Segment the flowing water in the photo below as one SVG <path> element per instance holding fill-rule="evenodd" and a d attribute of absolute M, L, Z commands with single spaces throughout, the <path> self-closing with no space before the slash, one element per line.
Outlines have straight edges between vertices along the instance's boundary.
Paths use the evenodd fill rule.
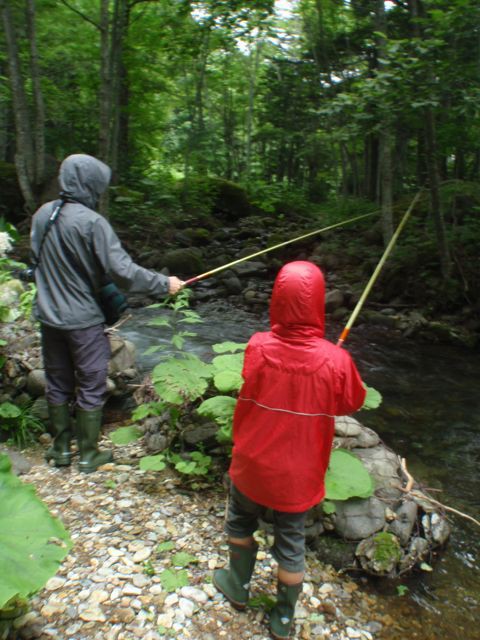
<path fill-rule="evenodd" d="M 353 330 L 346 347 L 351 352 L 366 383 L 381 392 L 384 401 L 378 410 L 363 413 L 360 417 L 366 426 L 373 428 L 389 446 L 406 459 L 409 471 L 422 485 L 434 489 L 430 494 L 444 504 L 480 519 L 480 396 L 479 392 L 480 360 L 477 353 L 459 348 L 436 345 L 420 345 L 408 340 L 389 341 L 379 333 L 373 335 L 367 327 L 360 326 Z M 480 528 L 463 518 L 452 515 L 451 520 L 453 532 L 446 551 L 437 560 L 433 560 L 434 572 L 423 572 L 401 580 L 402 588 L 408 587 L 406 594 L 399 597 L 397 586 L 384 581 L 372 582 L 368 587 L 379 594 L 384 610 L 394 619 L 389 640 L 412 638 L 423 640 L 480 640 Z M 268 312 L 257 314 L 235 308 L 227 302 L 204 303 L 198 310 L 205 322 L 192 328 L 198 334 L 187 342 L 187 349 L 202 357 L 211 358 L 211 344 L 224 341 L 246 342 L 253 332 L 268 328 Z M 134 311 L 134 316 L 122 330 L 122 334 L 137 346 L 139 367 L 145 371 L 150 369 L 160 360 L 158 355 L 142 356 L 148 346 L 162 344 L 168 348 L 169 336 L 166 330 L 147 326 L 147 322 L 160 312 L 146 309 Z M 327 331 L 327 337 L 336 342 L 341 326 L 332 326 Z"/>

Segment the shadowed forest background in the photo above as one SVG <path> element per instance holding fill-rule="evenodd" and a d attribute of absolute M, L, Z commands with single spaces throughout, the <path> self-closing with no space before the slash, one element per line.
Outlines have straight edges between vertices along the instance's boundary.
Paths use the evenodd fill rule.
<path fill-rule="evenodd" d="M 223 0 L 192 2 L 184 0 L 0 0 L 3 28 L 0 37 L 0 216 L 27 230 L 29 216 L 42 201 L 57 196 L 56 175 L 60 159 L 71 153 L 90 153 L 110 164 L 114 183 L 102 208 L 117 223 L 130 227 L 132 241 L 143 217 L 161 233 L 165 227 L 204 227 L 207 216 L 220 214 L 235 222 L 253 213 L 273 227 L 297 220 L 298 231 L 370 211 L 378 213 L 340 249 L 352 253 L 369 273 L 417 190 L 427 189 L 383 278 L 383 298 L 390 301 L 400 294 L 409 302 L 423 305 L 427 313 L 454 312 L 473 330 L 478 330 L 479 282 L 480 64 L 480 6 L 473 0 L 321 0 L 290 2 Z"/>

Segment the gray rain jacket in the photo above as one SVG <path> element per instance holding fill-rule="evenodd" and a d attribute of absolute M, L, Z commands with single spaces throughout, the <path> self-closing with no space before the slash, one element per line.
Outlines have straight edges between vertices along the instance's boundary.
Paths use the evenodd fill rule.
<path fill-rule="evenodd" d="M 45 239 L 35 273 L 37 292 L 34 313 L 37 320 L 46 325 L 65 330 L 81 329 L 103 323 L 105 319 L 94 295 L 108 277 L 123 290 L 161 297 L 168 293 L 169 282 L 167 276 L 143 268 L 136 264 L 122 247 L 120 241 L 107 220 L 93 210 L 100 195 L 108 188 L 111 172 L 109 167 L 92 156 L 77 153 L 66 158 L 60 167 L 59 180 L 63 196 L 76 200 L 65 204 Z M 31 249 L 37 257 L 41 241 L 54 205 L 51 201 L 43 205 L 33 216 L 31 231 Z"/>

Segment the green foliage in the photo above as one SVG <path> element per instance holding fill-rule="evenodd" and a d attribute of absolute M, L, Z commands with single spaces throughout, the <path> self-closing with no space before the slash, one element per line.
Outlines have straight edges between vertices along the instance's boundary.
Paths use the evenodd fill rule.
<path fill-rule="evenodd" d="M 379 407 L 382 401 L 382 397 L 380 393 L 375 389 L 366 385 L 364 385 L 367 391 L 366 397 L 363 405 L 362 409 L 368 410 L 375 409 Z"/>
<path fill-rule="evenodd" d="M 235 397 L 227 396 L 215 396 L 202 402 L 197 409 L 198 413 L 203 416 L 213 419 L 220 427 L 217 437 L 220 443 L 226 443 L 231 442 L 232 436 L 232 424 L 234 411 L 236 403 Z"/>
<path fill-rule="evenodd" d="M 139 469 L 146 471 L 161 471 L 166 468 L 165 455 L 163 454 L 159 454 L 152 456 L 145 456 L 141 458 L 139 465 Z"/>
<path fill-rule="evenodd" d="M 374 484 L 372 478 L 363 464 L 353 453 L 343 449 L 337 449 L 332 452 L 328 469 L 325 477 L 326 493 L 327 500 L 347 500 L 353 497 L 366 498 L 370 497 L 373 493 L 374 489 Z"/>
<path fill-rule="evenodd" d="M 408 586 L 401 584 L 396 586 L 397 595 L 401 597 L 406 595 L 407 594 L 409 590 Z"/>
<path fill-rule="evenodd" d="M 170 454 L 169 459 L 174 465 L 175 469 L 179 472 L 186 475 L 205 475 L 209 472 L 212 461 L 211 457 L 199 451 L 195 451 L 188 454 L 182 454 L 183 457 L 177 454 Z"/>
<path fill-rule="evenodd" d="M 181 568 L 187 567 L 188 565 L 198 563 L 198 559 L 194 556 L 186 552 L 182 551 L 174 554 L 171 561 L 173 566 Z"/>
<path fill-rule="evenodd" d="M 174 543 L 170 540 L 160 543 L 157 547 L 157 553 L 160 554 L 171 550 L 175 548 L 175 547 Z"/>
<path fill-rule="evenodd" d="M 137 440 L 143 436 L 142 431 L 135 425 L 121 427 L 110 433 L 109 436 L 113 443 L 119 445 L 123 445 L 128 444 Z"/>
<path fill-rule="evenodd" d="M 217 356 L 211 361 L 214 368 L 214 386 L 222 393 L 233 391 L 238 391 L 241 387 L 243 383 L 243 379 L 241 375 L 244 357 L 244 353 L 235 353 L 237 354 L 221 355 Z"/>
<path fill-rule="evenodd" d="M 268 612 L 272 610 L 276 603 L 276 600 L 269 595 L 265 593 L 259 593 L 254 597 L 250 598 L 247 604 L 249 608 L 256 609 L 263 609 Z"/>
<path fill-rule="evenodd" d="M 41 589 L 49 578 L 53 576 L 72 545 L 69 535 L 60 521 L 52 516 L 45 505 L 37 496 L 33 487 L 22 482 L 12 473 L 10 460 L 4 453 L 0 455 L 0 612 L 16 601 L 23 601 Z"/>
<path fill-rule="evenodd" d="M 189 579 L 187 571 L 185 569 L 177 570 L 168 569 L 164 569 L 159 576 L 162 587 L 168 592 L 173 592 L 182 587 L 189 585 Z"/>
<path fill-rule="evenodd" d="M 31 413 L 31 403 L 23 406 L 18 406 L 8 402 L 4 402 L 0 404 L 0 429 L 6 431 L 10 439 L 18 446 L 22 448 L 29 444 L 35 442 L 35 435 L 44 432 L 44 426 L 42 422 Z"/>
<path fill-rule="evenodd" d="M 152 379 L 154 387 L 161 400 L 167 403 L 180 405 L 186 402 L 192 402 L 201 396 L 208 389 L 208 380 L 211 376 L 211 366 L 201 361 L 197 356 L 185 354 L 182 357 L 170 359 L 157 365 L 152 372 Z"/>
<path fill-rule="evenodd" d="M 373 561 L 377 571 L 381 572 L 382 570 L 387 571 L 392 565 L 392 563 L 396 563 L 400 561 L 402 554 L 398 540 L 394 535 L 389 532 L 379 532 L 373 536 L 373 546 L 374 550 L 373 555 Z"/>
<path fill-rule="evenodd" d="M 329 515 L 335 513 L 336 510 L 335 503 L 330 500 L 326 499 L 322 502 L 322 509 L 324 513 L 324 514 Z"/>

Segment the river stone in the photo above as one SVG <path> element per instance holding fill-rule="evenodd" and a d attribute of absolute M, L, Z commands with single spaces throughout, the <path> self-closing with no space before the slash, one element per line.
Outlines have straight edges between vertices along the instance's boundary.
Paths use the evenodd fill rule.
<path fill-rule="evenodd" d="M 388 531 L 397 536 L 402 546 L 406 546 L 407 545 L 413 530 L 416 521 L 418 510 L 418 505 L 414 502 L 409 500 L 402 503 L 396 511 L 396 518 L 388 526 Z"/>
<path fill-rule="evenodd" d="M 117 336 L 110 337 L 110 342 L 112 354 L 109 363 L 108 375 L 113 376 L 122 372 L 127 369 L 136 369 L 136 350 L 133 343 Z"/>
<path fill-rule="evenodd" d="M 182 432 L 182 440 L 188 444 L 194 446 L 201 442 L 206 442 L 215 438 L 218 431 L 218 425 L 213 422 L 207 422 L 200 425 L 188 424 Z"/>
<path fill-rule="evenodd" d="M 240 278 L 250 277 L 253 276 L 257 276 L 265 273 L 267 269 L 265 263 L 258 261 L 245 261 L 247 262 L 240 263 L 234 266 L 232 269 Z"/>
<path fill-rule="evenodd" d="M 337 289 L 334 289 L 327 292 L 325 296 L 325 310 L 328 314 L 332 312 L 338 308 L 344 306 L 344 297 L 343 292 Z"/>
<path fill-rule="evenodd" d="M 27 377 L 27 390 L 30 395 L 35 398 L 43 395 L 45 391 L 46 381 L 45 376 L 45 372 L 39 369 L 35 369 L 37 370 L 30 371 Z"/>
<path fill-rule="evenodd" d="M 400 463 L 397 455 L 392 451 L 381 445 L 365 449 L 361 448 L 353 449 L 351 452 L 358 456 L 375 480 L 376 494 L 379 495 L 378 490 L 383 489 L 395 489 L 392 495 L 400 495 L 401 491 L 395 488 L 401 483 L 400 476 Z"/>
<path fill-rule="evenodd" d="M 335 435 L 342 437 L 352 437 L 357 436 L 361 433 L 362 429 L 361 423 L 354 418 L 350 416 L 340 416 L 335 418 Z"/>
<path fill-rule="evenodd" d="M 348 540 L 361 540 L 367 538 L 384 527 L 385 523 L 385 504 L 373 496 L 367 499 L 352 499 L 345 501 L 335 501 L 336 510 L 335 527 L 335 531 L 341 536 Z"/>
<path fill-rule="evenodd" d="M 201 273 L 205 271 L 205 264 L 203 259 L 201 250 L 195 247 L 190 247 L 188 248 L 181 248 L 168 251 L 163 255 L 163 262 L 170 272 L 170 273 L 186 275 L 193 275 Z"/>

